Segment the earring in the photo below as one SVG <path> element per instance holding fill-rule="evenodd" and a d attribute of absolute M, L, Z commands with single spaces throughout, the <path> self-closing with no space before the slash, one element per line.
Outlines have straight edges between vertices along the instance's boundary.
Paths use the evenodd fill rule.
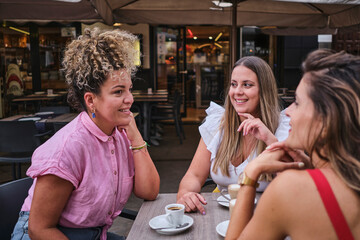
<path fill-rule="evenodd" d="M 95 109 L 93 109 L 92 112 L 92 118 L 95 118 L 96 117 L 95 113 Z"/>

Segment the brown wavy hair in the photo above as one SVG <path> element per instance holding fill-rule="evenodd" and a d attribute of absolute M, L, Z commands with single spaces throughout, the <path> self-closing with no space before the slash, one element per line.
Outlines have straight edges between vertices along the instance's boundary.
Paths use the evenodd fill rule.
<path fill-rule="evenodd" d="M 137 39 L 136 35 L 120 30 L 115 30 L 102 32 L 97 28 L 91 30 L 86 28 L 83 34 L 69 44 L 66 49 L 64 54 L 63 65 L 66 81 L 69 87 L 68 98 L 68 103 L 75 109 L 79 111 L 86 110 L 86 105 L 84 101 L 84 93 L 91 92 L 95 94 L 100 94 L 100 88 L 106 79 L 109 73 L 117 70 L 124 69 L 130 74 L 134 74 L 136 70 L 135 59 L 138 52 L 134 49 L 134 44 Z"/>
<path fill-rule="evenodd" d="M 260 99 L 259 108 L 260 115 L 259 117 L 272 133 L 275 133 L 278 126 L 280 113 L 280 108 L 278 100 L 276 81 L 271 68 L 263 59 L 255 56 L 248 56 L 242 58 L 236 62 L 233 69 L 239 66 L 245 66 L 256 74 L 259 84 L 259 95 Z M 225 113 L 221 121 L 220 127 L 220 131 L 222 131 L 223 137 L 216 155 L 213 172 L 217 174 L 217 169 L 220 168 L 223 175 L 229 176 L 229 166 L 232 159 L 239 158 L 243 159 L 248 156 L 243 156 L 242 150 L 243 146 L 243 135 L 236 131 L 241 123 L 239 117 L 232 104 L 229 95 L 227 94 L 224 105 Z M 259 140 L 257 140 L 252 148 L 257 150 L 257 153 L 261 153 L 266 147 L 265 143 Z M 230 80 L 227 88 L 227 92 L 228 94 L 231 83 L 231 82 Z"/>
<path fill-rule="evenodd" d="M 360 195 L 360 91 L 360 57 L 349 54 L 343 51 L 336 53 L 330 50 L 323 49 L 314 51 L 308 55 L 302 66 L 303 72 L 309 75 L 306 81 L 309 83 L 308 94 L 314 105 L 316 116 L 322 123 L 323 127 L 313 141 L 309 143 L 310 157 L 315 152 L 321 159 L 330 162 L 336 172 L 346 184 Z"/>

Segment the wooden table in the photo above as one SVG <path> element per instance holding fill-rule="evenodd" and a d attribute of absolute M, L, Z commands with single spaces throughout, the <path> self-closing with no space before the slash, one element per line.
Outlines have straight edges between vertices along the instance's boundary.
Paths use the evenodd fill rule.
<path fill-rule="evenodd" d="M 79 113 L 64 113 L 66 114 L 61 114 L 53 118 L 44 119 L 42 119 L 47 121 L 45 122 L 51 123 L 56 122 L 67 123 L 73 120 Z M 25 117 L 37 117 L 37 116 L 33 114 L 31 115 L 16 115 L 1 119 L 0 121 L 12 121 Z"/>
<path fill-rule="evenodd" d="M 51 123 L 57 122 L 62 123 L 68 123 L 78 116 L 79 113 L 66 113 L 57 116 L 53 118 L 50 118 L 46 119 L 46 122 Z M 15 115 L 13 116 L 1 119 L 0 120 L 1 121 L 13 121 L 19 119 L 23 117 L 29 117 L 29 115 Z M 139 113 L 135 112 L 133 114 L 134 117 L 137 117 Z M 32 117 L 36 117 L 35 115 Z"/>
<path fill-rule="evenodd" d="M 57 128 L 59 129 L 71 121 L 78 116 L 79 113 L 66 113 L 64 114 L 56 115 L 53 117 L 45 118 L 35 123 L 39 132 L 54 130 L 56 131 L 57 127 L 55 126 L 62 126 Z M 0 121 L 15 121 L 21 118 L 26 117 L 40 117 L 33 114 L 31 115 L 16 115 L 6 118 L 0 119 Z"/>
<path fill-rule="evenodd" d="M 64 92 L 60 92 L 49 95 L 45 93 L 43 94 L 31 94 L 18 97 L 15 98 L 10 101 L 13 103 L 23 103 L 24 105 L 24 109 L 26 112 L 26 104 L 29 103 L 33 103 L 36 111 L 38 110 L 41 103 L 41 102 L 46 101 L 62 100 L 63 98 L 66 94 L 65 90 Z"/>
<path fill-rule="evenodd" d="M 46 101 L 53 100 L 57 98 L 60 98 L 64 95 L 58 94 L 48 95 L 44 94 L 40 95 L 32 94 L 28 95 L 27 95 L 12 99 L 12 102 L 23 102 L 40 101 Z"/>
<path fill-rule="evenodd" d="M 5 118 L 0 119 L 0 121 L 13 121 L 21 118 L 27 116 L 25 115 L 15 115 Z"/>
<path fill-rule="evenodd" d="M 220 193 L 202 193 L 208 203 L 205 206 L 206 212 L 206 216 L 199 213 L 187 213 L 185 214 L 193 218 L 194 224 L 188 229 L 176 235 L 163 235 L 150 228 L 149 222 L 152 218 L 166 213 L 164 209 L 167 204 L 174 203 L 176 202 L 176 193 L 172 193 L 170 194 L 159 194 L 158 198 L 154 201 L 145 201 L 142 205 L 135 220 L 127 238 L 127 240 L 135 240 L 144 239 L 149 240 L 168 239 L 181 240 L 185 239 L 189 240 L 194 239 L 194 240 L 205 239 L 224 239 L 216 231 L 216 226 L 223 221 L 230 219 L 229 208 L 219 205 L 216 200 L 220 195 Z M 257 198 L 259 198 L 261 194 L 257 193 Z"/>
<path fill-rule="evenodd" d="M 68 123 L 78 116 L 79 113 L 64 113 L 66 114 L 62 114 L 53 118 L 50 118 L 46 120 L 46 122 L 51 123 L 57 122 L 64 123 Z"/>
<path fill-rule="evenodd" d="M 151 92 L 153 93 L 143 92 L 139 92 L 133 91 L 133 96 L 135 103 L 137 103 L 141 104 L 140 114 L 143 118 L 144 119 L 143 124 L 143 138 L 147 141 L 151 140 L 150 139 L 150 126 L 151 122 L 150 115 L 150 105 L 151 103 L 162 102 L 167 102 L 168 100 L 168 92 L 163 90 L 160 90 L 156 91 Z"/>

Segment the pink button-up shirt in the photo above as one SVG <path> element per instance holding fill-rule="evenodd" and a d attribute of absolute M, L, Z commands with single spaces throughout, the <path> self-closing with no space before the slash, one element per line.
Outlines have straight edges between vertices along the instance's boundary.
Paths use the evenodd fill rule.
<path fill-rule="evenodd" d="M 31 167 L 27 170 L 27 175 L 35 179 L 29 191 L 29 195 L 23 204 L 22 211 L 30 211 L 30 209 L 37 177 L 49 174 L 55 175 L 72 183 L 74 187 L 74 189 L 59 219 L 59 224 L 65 227 L 78 228 L 104 226 L 101 239 L 106 239 L 106 232 L 111 226 L 114 220 L 121 212 L 133 189 L 134 165 L 132 153 L 129 148 L 130 144 L 125 132 L 121 132 L 116 129 L 111 136 L 107 136 L 95 125 L 86 112 L 81 112 L 78 117 L 64 127 L 35 151 L 32 157 L 32 162 Z"/>

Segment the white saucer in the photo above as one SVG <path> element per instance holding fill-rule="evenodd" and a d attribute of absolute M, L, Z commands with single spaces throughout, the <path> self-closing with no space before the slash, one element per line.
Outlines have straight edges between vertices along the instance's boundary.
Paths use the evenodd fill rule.
<path fill-rule="evenodd" d="M 225 207 L 229 207 L 229 201 L 225 198 L 223 196 L 219 196 L 217 199 L 218 204 L 219 204 Z M 223 194 L 227 197 L 230 198 L 230 195 L 228 194 Z M 257 199 L 255 198 L 254 200 L 254 204 L 256 204 L 257 203 Z"/>
<path fill-rule="evenodd" d="M 229 207 L 229 200 L 225 198 L 225 197 L 221 195 L 221 197 L 220 195 L 217 199 L 217 202 L 221 205 L 227 207 Z M 228 194 L 224 194 L 224 195 L 230 199 L 230 195 Z"/>
<path fill-rule="evenodd" d="M 158 233 L 167 235 L 171 235 L 176 234 L 183 231 L 187 229 L 193 225 L 194 221 L 190 216 L 184 215 L 183 223 L 188 223 L 190 224 L 182 228 L 174 229 L 168 229 L 156 230 Z M 149 221 L 149 225 L 152 229 L 156 228 L 165 227 L 171 226 L 166 219 L 166 215 L 164 214 L 165 215 L 160 215 L 153 218 Z"/>
<path fill-rule="evenodd" d="M 50 111 L 48 112 L 39 112 L 35 113 L 36 116 L 47 115 L 51 115 L 55 113 Z"/>
<path fill-rule="evenodd" d="M 18 121 L 38 121 L 42 119 L 39 117 L 30 117 L 26 118 L 27 117 L 18 119 Z"/>
<path fill-rule="evenodd" d="M 230 220 L 225 220 L 227 221 L 224 221 L 220 223 L 216 226 L 216 229 L 217 233 L 223 237 L 225 237 L 229 223 Z"/>

